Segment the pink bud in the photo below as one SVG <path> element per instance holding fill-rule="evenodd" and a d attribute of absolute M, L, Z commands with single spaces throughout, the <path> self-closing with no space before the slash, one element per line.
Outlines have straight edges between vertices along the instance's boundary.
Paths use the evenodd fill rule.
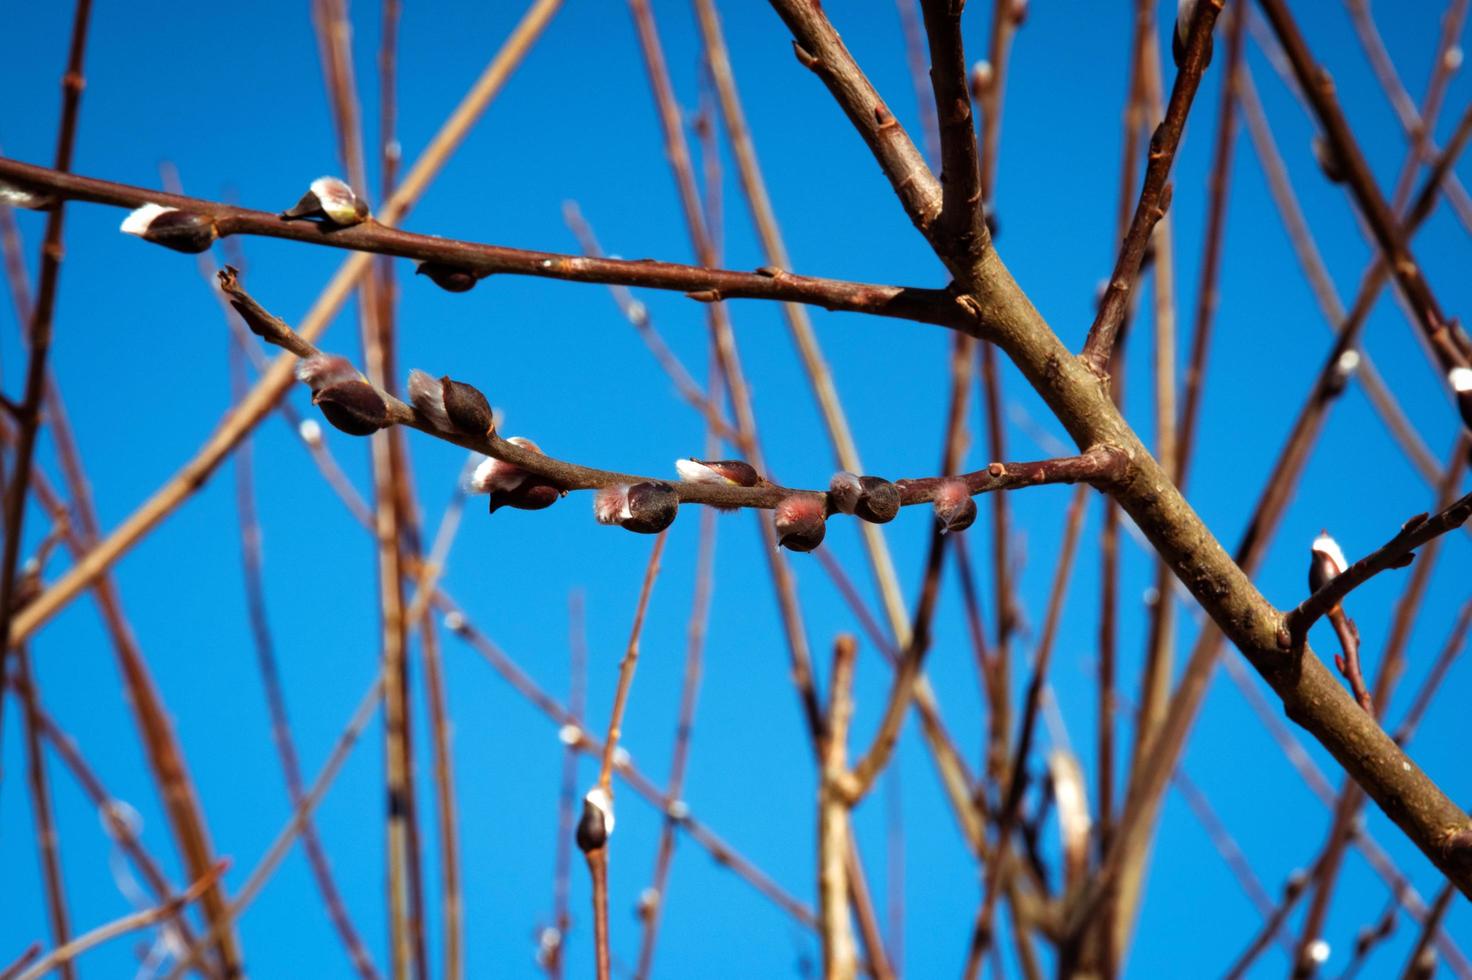
<path fill-rule="evenodd" d="M 630 516 L 628 505 L 628 485 L 621 484 L 599 489 L 594 498 L 594 510 L 595 518 L 600 524 L 611 525 L 619 525 Z"/>
<path fill-rule="evenodd" d="M 527 478 L 526 471 L 510 462 L 488 457 L 477 466 L 467 484 L 468 491 L 472 493 L 493 493 L 513 490 Z M 539 447 L 532 441 L 523 437 L 511 437 L 506 442 L 534 452 L 540 452 Z"/>
<path fill-rule="evenodd" d="M 775 527 L 780 546 L 796 551 L 809 552 L 815 549 L 821 544 L 826 531 L 824 498 L 813 494 L 793 494 L 781 499 L 775 510 Z"/>
<path fill-rule="evenodd" d="M 941 523 L 943 532 L 953 533 L 963 531 L 971 526 L 977 515 L 977 508 L 975 502 L 965 481 L 961 479 L 948 479 L 937 489 L 933 502 L 936 519 Z"/>

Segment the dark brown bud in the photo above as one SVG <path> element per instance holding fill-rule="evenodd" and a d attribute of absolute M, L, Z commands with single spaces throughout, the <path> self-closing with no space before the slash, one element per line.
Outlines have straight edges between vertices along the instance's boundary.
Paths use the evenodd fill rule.
<path fill-rule="evenodd" d="M 494 414 L 485 396 L 472 385 L 456 381 L 446 376 L 441 378 L 444 409 L 449 420 L 459 431 L 476 436 L 485 436 L 494 426 Z"/>
<path fill-rule="evenodd" d="M 780 546 L 799 552 L 809 552 L 815 550 L 823 540 L 826 530 L 824 498 L 806 493 L 789 495 L 779 502 L 775 510 L 775 528 Z"/>
<path fill-rule="evenodd" d="M 1448 374 L 1448 382 L 1453 391 L 1458 411 L 1466 427 L 1472 431 L 1472 369 L 1461 367 L 1455 367 Z"/>
<path fill-rule="evenodd" d="M 585 795 L 582 814 L 576 829 L 576 842 L 580 850 L 586 853 L 604 848 L 613 831 L 615 822 L 611 799 L 606 791 L 600 787 L 596 787 Z"/>
<path fill-rule="evenodd" d="M 120 230 L 161 246 L 189 254 L 197 254 L 208 250 L 218 235 L 213 220 L 207 216 L 150 203 L 131 211 L 121 225 Z"/>
<path fill-rule="evenodd" d="M 854 510 L 855 515 L 866 521 L 880 524 L 889 522 L 898 514 L 901 503 L 899 490 L 894 484 L 881 478 L 870 476 L 859 477 L 861 493 Z"/>
<path fill-rule="evenodd" d="M 566 493 L 561 487 L 537 475 L 528 475 L 511 490 L 491 491 L 489 498 L 489 512 L 493 513 L 503 506 L 524 510 L 540 510 L 550 506 Z"/>
<path fill-rule="evenodd" d="M 747 487 L 756 487 L 761 481 L 759 474 L 749 463 L 739 460 L 702 461 L 690 458 L 675 460 L 675 466 L 681 478 L 686 482 Z"/>
<path fill-rule="evenodd" d="M 660 482 L 647 482 L 629 486 L 627 493 L 627 516 L 619 522 L 625 529 L 639 533 L 650 534 L 662 532 L 672 524 L 677 514 L 680 502 L 678 494 L 671 485 Z"/>
<path fill-rule="evenodd" d="M 933 502 L 936 519 L 940 522 L 943 532 L 954 533 L 963 531 L 970 527 L 977 517 L 977 508 L 975 502 L 965 481 L 961 479 L 948 479 L 937 489 Z"/>
<path fill-rule="evenodd" d="M 369 435 L 389 424 L 387 405 L 376 389 L 367 382 L 355 379 L 331 384 L 315 392 L 313 400 L 329 423 L 343 432 L 354 435 Z"/>
<path fill-rule="evenodd" d="M 426 261 L 419 264 L 416 270 L 416 275 L 425 275 L 441 288 L 452 293 L 463 293 L 473 288 L 479 280 L 478 276 L 470 270 L 465 268 L 432 261 Z"/>
<path fill-rule="evenodd" d="M 1310 593 L 1317 592 L 1332 580 L 1347 569 L 1348 565 L 1340 545 L 1326 532 L 1322 532 L 1311 545 L 1311 560 L 1308 578 Z"/>
<path fill-rule="evenodd" d="M 1318 164 L 1325 177 L 1332 183 L 1341 184 L 1345 182 L 1347 176 L 1340 156 L 1322 134 L 1314 136 L 1311 143 L 1313 153 Z"/>
<path fill-rule="evenodd" d="M 307 193 L 290 209 L 279 214 L 283 220 L 319 220 L 341 227 L 347 227 L 361 223 L 369 218 L 370 212 L 368 205 L 360 198 L 346 182 L 334 177 L 325 176 L 311 182 Z"/>
<path fill-rule="evenodd" d="M 1174 29 L 1172 33 L 1172 53 L 1174 64 L 1178 70 L 1182 68 L 1186 60 L 1190 28 L 1197 4 L 1197 0 L 1180 0 Z M 1213 52 L 1213 38 L 1209 33 L 1204 51 L 1203 69 L 1210 64 Z"/>

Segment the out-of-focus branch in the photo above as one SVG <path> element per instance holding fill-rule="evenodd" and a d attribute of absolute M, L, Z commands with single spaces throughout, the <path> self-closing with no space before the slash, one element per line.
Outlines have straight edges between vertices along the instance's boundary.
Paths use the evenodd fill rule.
<path fill-rule="evenodd" d="M 818 887 L 820 902 L 820 930 L 823 952 L 823 973 L 825 980 L 853 980 L 857 972 L 857 954 L 851 927 L 848 894 L 847 855 L 849 848 L 851 796 L 841 787 L 846 775 L 846 749 L 849 725 L 853 710 L 852 688 L 857 646 L 853 636 L 840 636 L 835 644 L 827 720 L 827 737 L 822 755 L 822 769 L 819 793 L 819 826 Z"/>
<path fill-rule="evenodd" d="M 181 908 L 201 898 L 213 885 L 228 867 L 228 862 L 222 861 L 203 877 L 197 880 L 182 894 L 158 906 L 128 915 L 98 927 L 51 951 L 19 974 L 16 980 L 37 980 L 53 970 L 60 970 L 65 976 L 72 961 L 89 949 L 118 936 L 148 927 L 177 915 Z"/>
<path fill-rule="evenodd" d="M 1468 365 L 1467 353 L 1438 303 L 1408 245 L 1404 229 L 1381 192 L 1340 107 L 1332 79 L 1326 70 L 1316 64 L 1296 23 L 1282 0 L 1259 0 L 1262 8 L 1281 44 L 1301 87 L 1322 127 L 1336 169 L 1343 174 L 1344 180 L 1372 231 L 1391 272 L 1412 307 L 1425 340 L 1436 355 L 1444 374 Z"/>

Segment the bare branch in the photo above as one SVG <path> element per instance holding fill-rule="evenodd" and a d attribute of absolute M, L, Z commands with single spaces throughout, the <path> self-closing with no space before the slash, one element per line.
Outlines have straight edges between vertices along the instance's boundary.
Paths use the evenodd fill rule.
<path fill-rule="evenodd" d="M 1210 59 L 1211 37 L 1223 0 L 1204 0 L 1195 4 L 1184 55 L 1163 120 L 1152 137 L 1144 184 L 1105 295 L 1088 333 L 1081 356 L 1096 375 L 1106 374 L 1110 353 L 1129 306 L 1129 295 L 1136 282 L 1153 228 L 1169 207 L 1170 193 L 1167 181 L 1194 97 Z"/>
<path fill-rule="evenodd" d="M 1284 627 L 1296 646 L 1315 621 L 1335 607 L 1355 588 L 1384 571 L 1408 566 L 1414 559 L 1414 550 L 1435 538 L 1459 527 L 1472 517 L 1472 494 L 1468 494 L 1435 515 L 1420 514 L 1406 521 L 1399 532 L 1376 551 L 1354 563 L 1284 616 Z"/>

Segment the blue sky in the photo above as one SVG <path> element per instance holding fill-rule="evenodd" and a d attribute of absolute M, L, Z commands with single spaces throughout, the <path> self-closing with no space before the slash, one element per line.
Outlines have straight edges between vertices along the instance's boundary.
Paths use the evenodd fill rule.
<path fill-rule="evenodd" d="M 340 170 L 306 4 L 97 3 L 75 163 L 83 174 L 157 187 L 161 162 L 177 165 L 187 191 L 275 211 L 292 203 L 312 177 Z M 628 11 L 619 3 L 571 0 L 406 222 L 414 230 L 531 248 L 576 251 L 560 209 L 575 200 L 611 253 L 692 261 Z M 106 529 L 117 525 L 199 447 L 230 404 L 225 323 L 191 260 L 119 235 L 116 209 L 70 207 L 53 358 Z M 586 464 L 670 476 L 672 459 L 699 453 L 704 433 L 602 288 L 497 276 L 464 296 L 440 292 L 399 263 L 401 364 L 473 380 L 505 414 L 505 429 Z M 125 607 L 181 737 L 234 890 L 288 817 L 246 623 L 229 466 L 115 568 Z M 1056 331 L 1076 348 L 1113 255 L 1129 4 L 1035 4 L 1017 39 L 1008 85 L 997 193 L 1001 254 Z M 715 601 L 686 797 L 694 813 L 801 899 L 813 902 L 814 775 L 752 515 L 720 519 Z M 1237 145 L 1218 326 L 1189 498 L 1228 547 L 1235 543 L 1330 338 L 1244 138 Z M 825 89 L 792 58 L 785 29 L 764 3 L 725 3 L 722 10 L 739 84 L 796 270 L 813 274 L 914 285 L 944 285 L 944 275 Z M 452 637 L 445 637 L 465 879 L 469 976 L 533 975 L 535 929 L 549 917 L 560 750 L 555 728 Z M 331 493 L 284 421 L 273 415 L 254 437 L 270 611 L 303 767 L 313 773 L 376 671 L 377 615 L 372 543 Z M 568 594 L 587 595 L 591 728 L 603 730 L 650 540 L 595 526 L 582 496 L 541 513 L 468 511 L 444 583 L 476 623 L 558 698 L 568 689 Z M 1308 541 L 1325 526 L 1353 557 L 1377 546 L 1432 497 L 1354 386 L 1335 411 L 1257 581 L 1283 607 L 1301 600 Z M 932 327 L 816 311 L 813 318 L 869 471 L 895 477 L 933 472 L 943 427 L 949 337 Z M 980 889 L 913 724 L 892 775 L 855 817 L 875 891 L 886 893 L 886 798 L 893 792 L 904 818 L 905 971 L 917 977 L 958 972 Z M 1183 758 L 1272 892 L 1312 856 L 1329 822 L 1236 688 L 1219 676 Z M 77 600 L 32 646 L 43 699 L 118 796 L 139 810 L 146 846 L 182 877 L 94 603 Z M 1130 974 L 1219 973 L 1246 943 L 1260 919 L 1179 797 L 1168 798 Z M 683 839 L 677 852 L 655 972 L 664 976 L 790 976 L 818 955 L 813 937 Z M 412 161 L 519 17 L 520 4 L 408 3 L 401 30 L 400 141 Z M 826 484 L 834 461 L 777 307 L 739 302 L 731 310 L 773 475 L 798 486 Z M 654 597 L 624 737 L 640 768 L 664 782 L 678 701 L 699 520 L 677 521 Z M 384 962 L 381 741 L 376 729 L 358 748 L 319 811 L 319 825 L 355 921 Z M 10 4 L 8 57 L 0 61 L 0 146 L 8 157 L 50 161 L 70 4 Z M 1249 61 L 1321 253 L 1346 305 L 1371 254 L 1343 195 L 1312 166 L 1312 123 L 1254 47 Z M 297 851 L 239 924 L 255 976 L 344 976 L 349 969 Z M 46 934 L 17 710 L 4 712 L 0 792 L 0 962 Z M 1297 4 L 1310 45 L 1327 65 L 1377 176 L 1389 188 L 1406 144 L 1338 4 Z M 1092 770 L 1099 508 L 1092 504 L 1051 676 L 1074 746 Z M 1457 434 L 1455 416 L 1394 301 L 1379 301 L 1364 337 L 1377 365 L 1434 452 L 1444 457 Z M 73 923 L 80 931 L 131 910 L 108 867 L 109 845 L 79 789 L 51 766 Z M 1181 320 L 1194 309 L 1218 69 L 1206 78 L 1176 166 L 1174 207 Z M 975 764 L 985 725 L 954 575 L 943 592 L 928 668 L 950 727 Z M 893 4 L 830 4 L 830 16 L 895 112 L 918 134 L 916 105 Z M 342 259 L 330 250 L 255 239 L 243 242 L 254 295 L 289 321 L 302 315 Z M 650 876 L 659 819 L 623 790 L 612 867 L 614 958 L 630 965 L 639 947 L 633 903 Z M 1030 654 L 1059 546 L 1067 489 L 1043 488 L 1013 495 Z M 1467 538 L 1453 535 L 1439 561 L 1390 718 L 1403 712 L 1466 595 Z M 1413 755 L 1456 798 L 1472 796 L 1459 703 L 1472 679 L 1459 663 L 1415 741 Z M 1466 231 L 1442 208 L 1414 246 L 1444 308 L 1467 307 Z M 1406 5 L 1381 19 L 1386 43 L 1414 97 L 1423 92 L 1441 20 L 1434 5 Z M 1346 964 L 1356 930 L 1379 915 L 1386 891 L 1358 855 L 1350 855 L 1329 921 L 1333 971 Z M 858 627 L 814 558 L 790 555 L 822 675 L 834 635 Z M 701 378 L 707 361 L 702 309 L 676 294 L 640 294 L 668 342 Z M 682 105 L 698 104 L 698 35 L 687 3 L 654 3 Z M 1061 431 L 1010 368 L 1005 377 L 1013 458 L 1044 457 Z M 1150 561 L 1126 543 L 1121 676 L 1132 693 L 1143 646 Z M 428 526 L 437 522 L 463 460 L 458 449 L 413 438 L 414 474 Z M 1351 608 L 1374 666 L 1405 576 L 1397 572 L 1357 591 Z M 726 264 L 749 269 L 764 262 L 725 156 Z M 907 595 L 919 586 L 928 516 L 915 511 L 885 528 Z M 889 676 L 867 642 L 860 649 L 855 747 L 865 744 L 882 706 Z M 1130 345 L 1129 419 L 1152 440 L 1147 317 Z M 1377 811 L 1366 825 L 1427 897 L 1440 885 L 1434 871 Z M 373 121 L 379 10 L 355 6 L 357 71 Z M 592 969 L 586 875 L 575 865 L 570 970 Z M 18 392 L 24 364 L 11 305 L 0 303 L 0 379 Z M 836 521 L 825 544 L 874 601 L 856 530 Z M 368 486 L 367 443 L 329 430 L 329 445 L 361 489 Z M 91 954 L 89 974 L 124 975 L 135 951 L 126 939 Z M 1404 918 L 1374 968 L 1398 969 L 1416 931 Z M 990 11 L 977 0 L 965 21 L 969 52 L 984 51 Z M 358 330 L 345 312 L 323 345 L 356 357 Z M 1441 137 L 1472 93 L 1460 76 L 1449 92 Z M 32 269 L 42 221 L 20 215 Z M 426 889 L 437 895 L 436 849 L 427 828 Z M 1181 656 L 1198 628 L 1189 610 L 1178 617 Z M 987 553 L 986 520 L 969 532 L 974 555 Z M 1467 933 L 1472 917 L 1459 900 L 1449 927 Z M 1276 976 L 1286 959 L 1273 949 L 1259 967 Z M 429 816 L 428 765 L 420 764 L 420 795 Z M 56 474 L 53 449 L 43 440 L 39 465 Z M 979 435 L 967 466 L 987 462 Z"/>

